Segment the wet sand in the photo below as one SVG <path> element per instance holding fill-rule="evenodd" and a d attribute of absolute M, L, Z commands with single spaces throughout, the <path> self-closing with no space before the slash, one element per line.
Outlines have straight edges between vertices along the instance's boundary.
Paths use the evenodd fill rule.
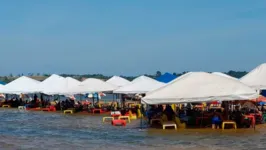
<path fill-rule="evenodd" d="M 34 149 L 39 150 L 50 149 L 65 150 L 76 149 L 105 150 L 103 149 L 116 150 L 171 150 L 175 149 L 186 150 L 220 150 L 229 149 L 231 150 L 266 149 L 266 125 L 262 125 L 256 126 L 256 130 L 252 129 L 225 130 L 199 129 L 171 130 L 147 129 L 139 130 L 139 121 L 134 121 L 125 127 L 114 127 L 109 124 L 111 123 L 102 123 L 102 116 L 98 115 L 65 115 L 61 113 L 37 112 L 20 111 L 16 109 L 2 109 L 1 107 L 0 112 L 1 123 L 0 121 L 0 149 Z"/>

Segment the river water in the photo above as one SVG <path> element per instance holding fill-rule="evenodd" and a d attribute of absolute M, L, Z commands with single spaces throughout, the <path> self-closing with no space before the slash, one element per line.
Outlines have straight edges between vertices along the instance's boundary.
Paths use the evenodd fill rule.
<path fill-rule="evenodd" d="M 171 130 L 149 129 L 139 130 L 139 121 L 134 121 L 125 127 L 114 127 L 109 124 L 111 123 L 102 123 L 102 116 L 76 115 L 65 115 L 61 113 L 37 112 L 20 111 L 15 109 L 0 109 L 0 149 L 4 149 L 8 150 L 19 149 L 46 150 L 44 149 L 57 150 L 69 150 L 73 149 L 78 150 L 82 150 L 86 149 L 91 150 L 102 150 L 106 149 L 111 150 L 171 150 L 175 149 L 202 150 L 208 149 L 213 150 L 218 150 L 229 149 L 233 150 L 266 149 L 266 126 L 263 125 L 257 126 L 256 130 L 250 129 L 226 130 L 224 131 L 220 130 L 202 129 Z"/>

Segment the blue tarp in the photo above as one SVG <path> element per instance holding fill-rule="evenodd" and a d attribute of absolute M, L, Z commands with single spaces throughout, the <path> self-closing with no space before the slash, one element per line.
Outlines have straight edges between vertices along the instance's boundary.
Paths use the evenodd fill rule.
<path fill-rule="evenodd" d="M 2 85 L 5 85 L 6 83 L 2 81 L 0 81 L 1 86 Z"/>
<path fill-rule="evenodd" d="M 156 78 L 157 81 L 165 83 L 168 83 L 173 80 L 177 78 L 178 77 L 174 75 L 169 73 L 166 73 L 162 75 L 161 76 Z"/>
<path fill-rule="evenodd" d="M 262 95 L 266 97 L 266 90 L 262 90 L 261 92 L 261 96 Z"/>

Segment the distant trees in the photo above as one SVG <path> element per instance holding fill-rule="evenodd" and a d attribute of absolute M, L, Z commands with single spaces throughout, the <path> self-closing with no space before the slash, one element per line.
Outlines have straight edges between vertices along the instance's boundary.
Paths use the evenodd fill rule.
<path fill-rule="evenodd" d="M 75 74 L 61 74 L 61 76 L 66 77 L 72 77 L 76 79 L 80 80 L 88 78 L 96 78 L 104 80 L 111 78 L 110 76 L 106 76 L 102 74 L 85 74 L 81 75 Z M 243 71 L 235 71 L 231 70 L 229 71 L 224 73 L 236 78 L 240 78 L 247 74 L 249 72 Z M 24 75 L 23 72 L 22 74 L 18 74 L 17 77 L 14 77 L 13 74 L 11 74 L 7 76 L 0 76 L 0 81 L 2 81 L 8 83 L 16 78 Z M 154 78 L 158 77 L 162 75 L 162 72 L 160 71 L 156 71 L 155 74 L 152 75 L 148 74 L 144 74 L 144 75 L 149 77 Z M 137 77 L 138 76 L 120 76 L 122 77 L 130 81 L 131 81 Z M 44 74 L 36 73 L 37 76 L 42 76 L 46 78 L 50 76 L 50 74 Z M 174 72 L 173 75 L 180 76 L 186 73 L 187 73 L 187 71 L 183 71 L 185 72 L 179 73 Z M 33 76 L 35 74 L 31 73 L 28 73 L 29 76 Z"/>
<path fill-rule="evenodd" d="M 158 77 L 159 77 L 163 74 L 159 71 L 157 71 L 155 76 Z"/>
<path fill-rule="evenodd" d="M 231 70 L 226 73 L 227 74 L 231 76 L 236 78 L 240 78 L 246 75 L 248 72 L 244 71 L 235 71 Z"/>

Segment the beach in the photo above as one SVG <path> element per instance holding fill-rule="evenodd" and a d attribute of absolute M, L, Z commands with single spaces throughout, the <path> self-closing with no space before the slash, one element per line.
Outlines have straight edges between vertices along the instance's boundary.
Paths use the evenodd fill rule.
<path fill-rule="evenodd" d="M 109 123 L 102 123 L 102 116 L 84 115 L 65 115 L 61 113 L 34 112 L 26 111 L 20 111 L 16 109 L 6 109 L 0 108 L 0 115 L 1 120 L 0 125 L 0 149 L 33 149 L 31 150 L 37 149 L 41 150 L 48 149 L 76 149 L 105 150 L 103 149 L 116 150 L 133 150 L 137 149 L 148 150 L 160 150 L 185 149 L 189 150 L 200 149 L 221 150 L 226 149 L 236 150 L 253 149 L 266 149 L 266 125 L 261 125 L 257 126 L 255 131 L 251 129 L 224 130 L 198 129 L 173 130 L 147 129 L 139 130 L 140 122 L 139 121 L 134 121 L 125 127 L 114 127 Z"/>

